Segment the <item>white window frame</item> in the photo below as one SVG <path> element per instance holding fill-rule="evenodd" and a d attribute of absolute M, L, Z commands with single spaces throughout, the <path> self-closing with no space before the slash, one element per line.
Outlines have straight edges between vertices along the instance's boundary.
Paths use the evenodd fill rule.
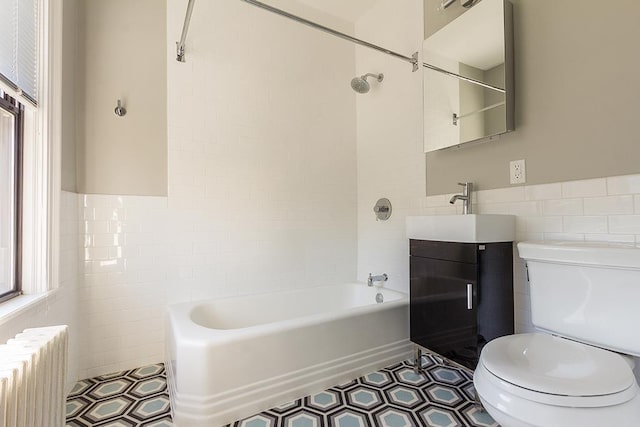
<path fill-rule="evenodd" d="M 25 107 L 23 183 L 22 288 L 24 295 L 13 298 L 0 304 L 0 324 L 5 322 L 37 302 L 42 301 L 55 294 L 59 284 L 59 227 L 60 219 L 59 210 L 61 187 L 61 145 L 62 75 L 62 32 L 63 2 L 56 0 L 41 0 L 40 6 L 38 104 L 37 108 L 18 92 L 0 82 L 3 90 L 20 101 Z"/>

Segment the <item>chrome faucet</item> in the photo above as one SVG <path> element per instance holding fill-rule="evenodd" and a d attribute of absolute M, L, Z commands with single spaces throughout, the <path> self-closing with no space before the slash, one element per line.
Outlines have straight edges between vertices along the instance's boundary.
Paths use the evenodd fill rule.
<path fill-rule="evenodd" d="M 463 186 L 463 194 L 457 194 L 452 197 L 449 202 L 453 204 L 458 200 L 463 200 L 463 214 L 472 214 L 472 197 L 473 183 L 469 182 L 464 183 L 458 183 L 458 185 Z"/>
<path fill-rule="evenodd" d="M 381 275 L 372 276 L 372 275 L 373 274 L 369 273 L 367 284 L 369 286 L 373 286 L 373 283 L 376 282 L 386 281 L 388 280 L 388 276 L 385 272 Z"/>

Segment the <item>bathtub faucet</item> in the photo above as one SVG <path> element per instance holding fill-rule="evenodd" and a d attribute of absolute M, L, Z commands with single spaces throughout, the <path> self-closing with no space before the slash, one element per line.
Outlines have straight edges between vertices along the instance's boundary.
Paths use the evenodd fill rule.
<path fill-rule="evenodd" d="M 370 272 L 368 278 L 367 282 L 368 286 L 373 286 L 373 283 L 376 282 L 386 281 L 388 280 L 388 276 L 385 272 L 381 275 L 372 276 Z"/>

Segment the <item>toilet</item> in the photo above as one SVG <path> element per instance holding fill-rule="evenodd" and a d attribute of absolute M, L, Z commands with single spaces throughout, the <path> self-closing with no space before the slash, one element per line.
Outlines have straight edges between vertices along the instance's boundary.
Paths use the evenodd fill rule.
<path fill-rule="evenodd" d="M 563 427 L 640 426 L 640 390 L 633 372 L 634 360 L 629 356 L 640 357 L 640 248 L 631 246 L 573 242 L 520 242 L 518 246 L 520 257 L 525 260 L 530 287 L 532 322 L 540 332 L 499 337 L 484 346 L 474 375 L 474 384 L 478 397 L 489 414 L 503 427 Z"/>

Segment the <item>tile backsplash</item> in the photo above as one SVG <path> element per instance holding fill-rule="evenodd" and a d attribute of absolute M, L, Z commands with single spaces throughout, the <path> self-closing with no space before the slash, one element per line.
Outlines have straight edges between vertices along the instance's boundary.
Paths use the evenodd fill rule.
<path fill-rule="evenodd" d="M 523 186 L 492 190 L 477 191 L 474 211 L 478 213 L 516 214 L 516 241 L 529 240 L 559 240 L 616 242 L 623 244 L 640 245 L 640 174 L 539 185 Z M 516 313 L 516 332 L 532 331 L 530 312 L 529 290 L 523 263 L 516 252 L 514 262 Z M 427 215 L 434 215 L 450 213 L 461 213 L 461 206 L 451 206 L 448 202 L 451 195 L 427 196 L 416 214 Z"/>

